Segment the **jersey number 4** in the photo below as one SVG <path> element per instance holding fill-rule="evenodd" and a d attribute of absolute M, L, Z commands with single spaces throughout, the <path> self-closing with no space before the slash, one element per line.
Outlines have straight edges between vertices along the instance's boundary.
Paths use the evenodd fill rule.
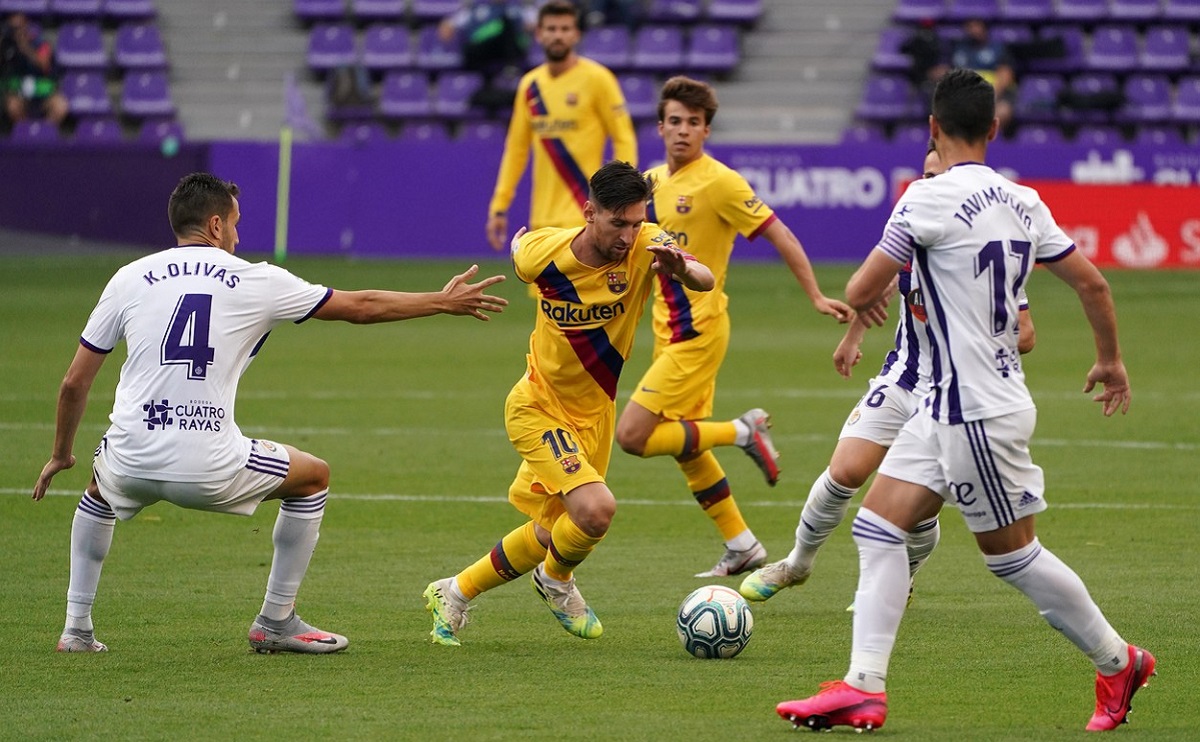
<path fill-rule="evenodd" d="M 209 335 L 212 304 L 212 296 L 207 294 L 186 294 L 181 296 L 172 316 L 162 343 L 161 358 L 162 365 L 185 365 L 190 380 L 206 380 L 208 366 L 213 363 L 215 352 L 213 347 L 209 345 Z"/>

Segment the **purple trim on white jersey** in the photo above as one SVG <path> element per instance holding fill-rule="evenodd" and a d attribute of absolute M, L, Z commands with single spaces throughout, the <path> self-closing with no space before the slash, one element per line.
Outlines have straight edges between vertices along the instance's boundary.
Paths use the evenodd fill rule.
<path fill-rule="evenodd" d="M 267 456 L 258 452 L 257 440 L 251 440 L 251 451 L 245 468 L 254 471 L 283 478 L 287 476 L 290 461 L 286 458 Z"/>
<path fill-rule="evenodd" d="M 911 261 L 916 244 L 913 238 L 908 232 L 890 222 L 886 227 L 883 235 L 876 247 L 893 259 L 902 264 L 906 264 Z"/>
<path fill-rule="evenodd" d="M 263 335 L 255 345 L 248 356 L 252 359 L 255 358 L 258 353 L 269 337 L 270 333 L 268 332 Z"/>
<path fill-rule="evenodd" d="M 324 296 L 309 312 L 299 319 L 295 320 L 295 324 L 300 324 L 312 317 L 332 296 L 333 292 L 333 288 L 326 288 L 326 292 Z"/>
<path fill-rule="evenodd" d="M 94 345 L 82 337 L 80 339 L 80 344 L 91 351 L 101 354 L 107 354 L 111 353 L 113 349 L 104 349 Z"/>
<path fill-rule="evenodd" d="M 929 269 L 927 251 L 919 250 L 914 257 L 914 266 L 919 268 L 920 283 L 924 298 L 927 316 L 927 324 L 930 328 L 933 391 L 932 410 L 935 420 L 944 420 L 951 424 L 963 423 L 961 401 L 957 373 L 949 341 L 949 331 L 939 289 L 934 282 Z M 943 399 L 942 389 L 943 381 L 948 381 L 946 398 Z M 947 407 L 943 418 L 943 401 Z"/>
<path fill-rule="evenodd" d="M 1065 258 L 1070 254 L 1075 251 L 1076 246 L 1073 242 L 1069 247 L 1060 253 L 1050 257 L 1038 258 L 1034 259 L 1036 264 L 1040 264 L 1056 262 Z"/>
<path fill-rule="evenodd" d="M 1003 527 L 1014 523 L 1016 519 L 1012 504 L 1005 493 L 1003 481 L 990 449 L 984 420 L 965 423 L 964 427 L 980 479 L 980 483 L 984 490 L 998 527 Z"/>

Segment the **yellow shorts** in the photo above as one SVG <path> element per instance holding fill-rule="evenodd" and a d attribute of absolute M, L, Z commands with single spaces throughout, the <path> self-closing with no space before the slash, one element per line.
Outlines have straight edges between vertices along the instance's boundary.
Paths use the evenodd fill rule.
<path fill-rule="evenodd" d="M 603 481 L 610 461 L 615 422 L 615 406 L 610 404 L 599 413 L 595 425 L 589 428 L 581 429 L 547 412 L 537 405 L 517 387 L 510 393 L 505 406 L 506 429 L 511 442 L 523 460 L 509 491 L 509 501 L 519 510 L 545 529 L 551 530 L 554 523 L 565 511 L 561 495 L 585 484 Z"/>
<path fill-rule="evenodd" d="M 712 416 L 716 379 L 728 347 L 730 322 L 728 315 L 723 314 L 698 337 L 681 342 L 656 346 L 655 358 L 631 395 L 631 401 L 669 420 L 701 420 Z"/>

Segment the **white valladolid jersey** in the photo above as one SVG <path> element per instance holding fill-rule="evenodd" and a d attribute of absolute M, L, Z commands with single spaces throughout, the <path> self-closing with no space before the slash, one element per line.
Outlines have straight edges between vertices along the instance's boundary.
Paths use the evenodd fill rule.
<path fill-rule="evenodd" d="M 250 446 L 233 420 L 239 378 L 273 327 L 286 321 L 303 322 L 322 306 L 333 291 L 306 282 L 276 265 L 249 262 L 211 246 L 182 246 L 151 254 L 121 268 L 109 281 L 81 336 L 81 344 L 96 352 L 109 353 L 124 338 L 128 355 L 121 372 L 105 442 L 109 466 L 118 474 L 169 481 L 215 481 L 227 479 L 249 464 Z"/>
<path fill-rule="evenodd" d="M 1034 407 L 1024 381 L 1018 350 L 1018 314 L 1024 285 L 1035 262 L 1050 262 L 1064 258 L 1075 248 L 1070 238 L 1059 228 L 1035 190 L 1011 182 L 985 165 L 964 162 L 936 177 L 912 183 L 897 204 L 877 248 L 898 262 L 911 265 L 927 320 L 931 390 L 925 404 L 936 421 L 954 424 L 993 417 Z"/>

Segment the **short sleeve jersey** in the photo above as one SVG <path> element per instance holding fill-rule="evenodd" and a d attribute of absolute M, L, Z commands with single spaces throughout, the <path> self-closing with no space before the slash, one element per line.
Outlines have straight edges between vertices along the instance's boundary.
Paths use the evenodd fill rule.
<path fill-rule="evenodd" d="M 637 326 L 657 275 L 651 267 L 655 256 L 645 248 L 650 244 L 674 245 L 669 235 L 656 224 L 644 223 L 634 244 L 621 261 L 594 268 L 576 260 L 570 244 L 583 229 L 541 229 L 523 235 L 512 258 L 518 279 L 536 286 L 538 295 L 535 327 L 531 335 L 526 374 L 520 382 L 541 407 L 581 428 L 590 428 L 604 411 L 614 404 L 620 373 L 632 350 Z"/>
<path fill-rule="evenodd" d="M 739 234 L 753 240 L 776 219 L 773 210 L 759 199 L 742 175 L 706 154 L 671 174 L 665 164 L 649 170 L 646 175 L 657 184 L 647 217 L 670 233 L 680 247 L 688 251 L 713 272 L 716 282 L 712 292 L 694 292 L 662 275 L 656 287 L 653 320 L 655 334 L 660 342 L 680 342 L 704 333 L 712 320 L 726 312 L 728 300 L 724 287 L 735 238 Z"/>
<path fill-rule="evenodd" d="M 505 212 L 511 203 L 528 158 L 531 142 L 533 150 L 530 227 L 573 227 L 583 224 L 582 207 L 588 196 L 588 179 L 603 163 L 606 140 L 613 140 L 613 158 L 637 166 L 636 143 L 632 123 L 617 79 L 607 68 L 587 58 L 580 58 L 577 64 L 558 76 L 551 75 L 548 65 L 543 64 L 526 73 L 519 84 L 493 198 L 489 207 L 490 213 Z"/>
<path fill-rule="evenodd" d="M 927 320 L 931 391 L 926 403 L 935 420 L 953 424 L 989 418 L 1034 407 L 1025 383 L 1017 346 L 1021 292 L 1034 263 L 1060 260 L 1074 250 L 1074 244 L 1057 224 L 1035 190 L 1017 185 L 980 163 L 961 163 L 932 179 L 913 182 L 898 202 L 876 248 L 904 265 L 911 261 Z"/>
<path fill-rule="evenodd" d="M 315 313 L 333 291 L 301 280 L 282 268 L 264 263 L 251 263 L 211 246 L 183 246 L 154 253 L 124 266 L 108 282 L 82 333 L 81 344 L 95 352 L 108 353 L 124 338 L 128 354 L 121 371 L 105 442 L 110 465 L 117 474 L 170 481 L 219 481 L 233 476 L 248 461 L 249 445 L 233 419 L 239 378 L 273 327 L 286 321 L 301 322 Z"/>

